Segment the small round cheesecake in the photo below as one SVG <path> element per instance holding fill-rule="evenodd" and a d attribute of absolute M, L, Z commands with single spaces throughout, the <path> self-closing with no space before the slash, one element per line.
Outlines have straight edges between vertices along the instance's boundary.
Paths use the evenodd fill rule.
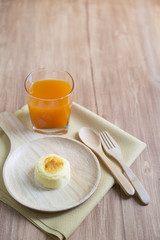
<path fill-rule="evenodd" d="M 35 167 L 34 175 L 35 179 L 35 181 L 45 188 L 54 189 L 62 188 L 65 185 L 70 181 L 70 166 L 69 161 L 55 154 L 48 154 L 48 155 L 41 157 L 37 163 Z"/>

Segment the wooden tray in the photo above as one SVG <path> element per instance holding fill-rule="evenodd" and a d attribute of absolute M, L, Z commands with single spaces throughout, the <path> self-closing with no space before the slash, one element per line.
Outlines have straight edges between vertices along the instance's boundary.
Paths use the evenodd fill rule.
<path fill-rule="evenodd" d="M 0 127 L 5 131 L 9 138 L 11 143 L 11 147 L 10 152 L 5 162 L 3 169 L 3 179 L 7 190 L 13 198 L 23 205 L 30 208 L 41 211 L 52 212 L 61 211 L 69 209 L 79 205 L 89 198 L 93 194 L 97 187 L 100 179 L 100 168 L 99 163 L 95 155 L 86 147 L 78 141 L 57 136 L 47 136 L 33 132 L 24 127 L 20 121 L 12 114 L 8 113 L 0 113 Z M 49 190 L 42 188 L 35 183 L 34 178 L 34 168 L 40 157 L 50 153 L 55 153 L 65 158 L 70 162 L 71 168 L 71 180 L 64 188 L 55 190 Z"/>

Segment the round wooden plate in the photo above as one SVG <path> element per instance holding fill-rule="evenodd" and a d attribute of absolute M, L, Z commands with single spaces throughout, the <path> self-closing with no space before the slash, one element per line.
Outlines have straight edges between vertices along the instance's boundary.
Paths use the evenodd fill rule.
<path fill-rule="evenodd" d="M 75 207 L 82 203 L 90 197 L 96 189 L 98 185 L 100 178 L 100 166 L 98 161 L 96 157 L 89 149 L 79 142 L 75 140 L 68 139 L 61 137 L 46 137 L 41 139 L 35 140 L 22 145 L 15 150 L 8 158 L 4 166 L 3 173 L 3 177 L 5 185 L 8 191 L 13 198 L 20 203 L 25 206 L 36 210 L 48 212 L 53 212 L 66 210 Z M 34 178 L 34 170 L 36 163 L 40 157 L 50 153 L 54 153 L 59 155 L 65 158 L 70 162 L 71 170 L 71 177 L 70 181 L 67 185 L 60 189 L 50 190 L 42 188 L 35 183 Z"/>

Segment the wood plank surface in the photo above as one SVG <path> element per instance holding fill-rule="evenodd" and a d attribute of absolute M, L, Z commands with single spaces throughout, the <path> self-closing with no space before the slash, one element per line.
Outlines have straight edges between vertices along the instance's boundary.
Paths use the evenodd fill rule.
<path fill-rule="evenodd" d="M 82 0 L 75 1 L 71 0 L 34 0 L 12 0 L 0 0 L 0 111 L 15 111 L 25 104 L 24 80 L 27 74 L 40 67 L 51 67 L 55 69 L 67 70 L 75 80 L 74 101 L 98 114 L 138 138 L 147 143 L 147 148 L 138 158 L 131 167 L 146 188 L 151 198 L 151 203 L 147 206 L 142 206 L 136 198 L 127 199 L 118 186 L 113 187 L 104 197 L 71 236 L 69 240 L 77 239 L 86 240 L 122 240 L 126 239 L 135 240 L 160 240 L 160 210 L 159 206 L 160 192 L 160 163 L 159 159 L 160 150 L 159 146 L 160 140 L 160 29 L 160 4 L 159 0 Z M 32 239 L 47 240 L 52 239 L 34 226 L 18 213 L 0 201 L 0 239 L 15 240 L 28 240 Z"/>

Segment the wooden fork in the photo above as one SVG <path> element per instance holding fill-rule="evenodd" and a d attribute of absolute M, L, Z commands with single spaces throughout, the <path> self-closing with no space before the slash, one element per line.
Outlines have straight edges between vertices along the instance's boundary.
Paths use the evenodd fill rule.
<path fill-rule="evenodd" d="M 99 134 L 103 148 L 104 148 L 105 153 L 109 155 L 115 159 L 119 164 L 126 174 L 132 185 L 135 189 L 135 191 L 137 194 L 142 203 L 146 205 L 149 204 L 150 200 L 150 198 L 148 194 L 141 183 L 136 176 L 132 171 L 126 164 L 123 159 L 122 154 L 120 148 L 116 142 L 109 134 L 107 131 L 105 131 Z"/>

